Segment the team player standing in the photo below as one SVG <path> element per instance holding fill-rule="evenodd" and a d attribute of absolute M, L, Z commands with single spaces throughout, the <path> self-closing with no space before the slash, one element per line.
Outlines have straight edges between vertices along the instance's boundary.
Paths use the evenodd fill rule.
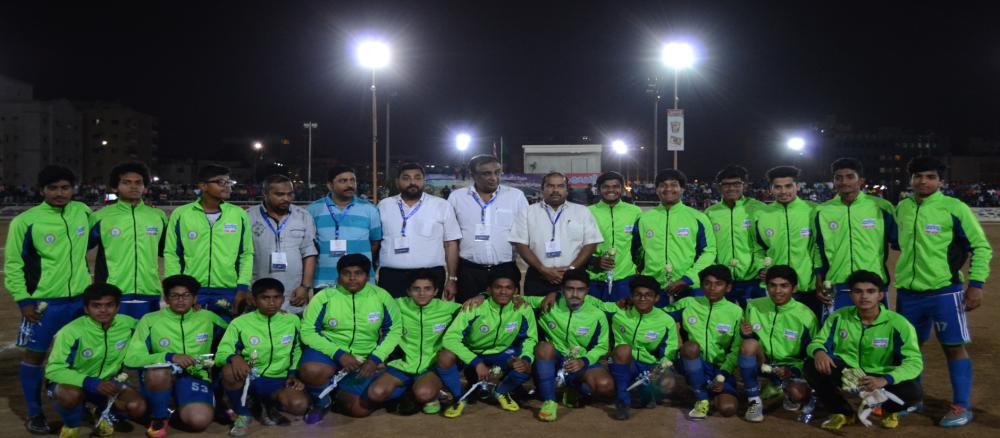
<path fill-rule="evenodd" d="M 914 195 L 895 206 L 864 191 L 864 168 L 856 159 L 839 159 L 830 166 L 837 197 L 818 206 L 797 197 L 799 169 L 782 165 L 767 172 L 775 202 L 765 205 L 744 195 L 747 170 L 732 165 L 717 173 L 722 201 L 702 213 L 682 203 L 687 177 L 677 169 L 661 172 L 655 179 L 660 205 L 645 212 L 622 199 L 624 178 L 611 171 L 597 179 L 602 199 L 588 208 L 566 201 L 567 177 L 557 172 L 543 177 L 544 202 L 528 207 L 520 191 L 500 185 L 499 162 L 481 155 L 470 162 L 475 184 L 443 200 L 423 193 L 423 168 L 415 163 L 402 166 L 396 181 L 401 193 L 375 206 L 355 197 L 354 170 L 341 166 L 330 171 L 329 195 L 302 209 L 292 205 L 293 182 L 279 175 L 266 179 L 263 202 L 247 211 L 227 202 L 233 183 L 225 167 L 207 166 L 198 173 L 199 198 L 168 215 L 142 202 L 150 174 L 142 163 L 120 164 L 109 177 L 119 201 L 95 212 L 72 200 L 75 176 L 65 168 L 49 166 L 38 175 L 44 202 L 13 219 L 5 248 L 6 285 L 22 312 L 18 344 L 26 349 L 19 374 L 28 407 L 27 430 L 40 435 L 50 431 L 41 409 L 43 382 L 49 380 L 53 405 L 63 421 L 62 437 L 78 436 L 86 403 L 97 406 L 94 434 L 109 436 L 116 420 L 150 418 L 147 436 L 165 437 L 171 414 L 189 430 L 204 430 L 214 420 L 231 424 L 230 435 L 247 435 L 255 415 L 265 425 L 288 424 L 281 412 L 317 423 L 331 407 L 352 416 L 365 416 L 377 408 L 412 401 L 426 413 L 458 418 L 471 400 L 492 399 L 504 410 L 518 411 L 522 384 L 535 376 L 543 421 L 557 420 L 557 391 L 568 408 L 595 399 L 615 401 L 615 419 L 626 420 L 632 407 L 652 407 L 684 381 L 696 396 L 689 419 L 735 415 L 743 395 L 747 422 L 764 421 L 764 399 L 784 395 L 784 408 L 808 417 L 817 403 L 830 414 L 820 426 L 834 431 L 853 421 L 854 412 L 839 390 L 843 374 L 862 370 L 852 390 L 867 394 L 887 390 L 899 398 L 882 404 L 880 425 L 894 429 L 905 411 L 921 408 L 922 345 L 933 328 L 946 356 L 953 393 L 953 406 L 939 423 L 948 428 L 971 422 L 971 362 L 964 345 L 971 341 L 965 314 L 980 306 L 992 251 L 970 207 L 940 192 L 945 168 L 938 160 L 922 156 L 909 164 Z M 523 289 L 513 253 L 529 262 Z M 890 279 L 897 289 L 896 314 L 886 300 Z M 885 265 L 889 250 L 901 252 L 894 272 Z M 92 278 L 86 259 L 88 248 L 97 252 Z M 961 272 L 969 259 L 968 280 Z M 157 266 L 162 256 L 164 281 Z"/>

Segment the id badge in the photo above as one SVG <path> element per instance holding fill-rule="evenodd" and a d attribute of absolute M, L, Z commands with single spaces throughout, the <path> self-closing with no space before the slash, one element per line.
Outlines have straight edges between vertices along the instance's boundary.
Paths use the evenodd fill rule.
<path fill-rule="evenodd" d="M 343 239 L 338 239 L 336 240 L 330 240 L 330 255 L 334 257 L 339 257 L 343 256 L 347 254 L 347 241 Z"/>
<path fill-rule="evenodd" d="M 284 252 L 271 252 L 271 272 L 284 272 L 287 268 L 287 254 Z"/>
<path fill-rule="evenodd" d="M 553 258 L 561 256 L 561 249 L 560 242 L 557 240 L 546 241 L 545 256 L 549 258 Z"/>
<path fill-rule="evenodd" d="M 409 253 L 410 249 L 407 237 L 395 237 L 394 240 L 394 254 L 404 254 Z"/>
<path fill-rule="evenodd" d="M 480 223 L 475 225 L 475 230 L 474 241 L 486 241 L 490 240 L 490 230 L 487 224 Z"/>

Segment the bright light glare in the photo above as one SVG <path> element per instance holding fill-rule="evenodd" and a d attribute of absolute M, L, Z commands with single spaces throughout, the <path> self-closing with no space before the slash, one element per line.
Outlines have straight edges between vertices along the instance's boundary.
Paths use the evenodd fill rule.
<path fill-rule="evenodd" d="M 805 146 L 805 140 L 800 137 L 792 137 L 787 142 L 787 148 L 797 151 L 802 151 Z"/>
<path fill-rule="evenodd" d="M 359 64 L 368 69 L 379 69 L 388 65 L 390 61 L 390 50 L 388 45 L 383 42 L 375 40 L 362 41 L 357 47 L 356 54 Z"/>
<path fill-rule="evenodd" d="M 662 61 L 665 65 L 674 69 L 682 69 L 692 67 L 695 61 L 694 49 L 689 44 L 685 43 L 672 42 L 665 45 L 662 50 Z"/>
<path fill-rule="evenodd" d="M 468 149 L 471 142 L 471 136 L 466 133 L 461 133 L 456 136 L 455 140 L 457 149 L 461 151 L 465 151 Z"/>
<path fill-rule="evenodd" d="M 263 146 L 261 142 L 256 142 L 253 144 L 253 148 L 256 150 L 261 150 Z"/>
<path fill-rule="evenodd" d="M 614 140 L 612 143 L 612 147 L 615 152 L 620 155 L 627 153 L 628 148 L 626 143 L 622 140 Z"/>

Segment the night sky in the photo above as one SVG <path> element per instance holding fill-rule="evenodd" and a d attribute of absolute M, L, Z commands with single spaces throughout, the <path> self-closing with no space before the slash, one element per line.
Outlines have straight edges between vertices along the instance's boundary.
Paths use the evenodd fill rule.
<path fill-rule="evenodd" d="M 971 136 L 1000 137 L 1000 32 L 996 32 L 1000 7 L 907 2 L 766 2 L 762 1 L 560 2 L 389 2 L 372 0 L 360 2 L 160 2 L 100 3 L 5 2 L 0 8 L 0 73 L 35 85 L 36 97 L 118 101 L 159 118 L 161 152 L 175 156 L 249 143 L 254 138 L 288 138 L 304 149 L 303 120 L 317 121 L 316 149 L 343 159 L 367 160 L 370 130 L 369 76 L 355 62 L 351 42 L 367 35 L 381 35 L 394 46 L 392 68 L 379 73 L 380 104 L 392 92 L 392 150 L 411 149 L 415 154 L 450 153 L 455 132 L 465 128 L 482 137 L 503 136 L 507 144 L 588 135 L 599 144 L 621 135 L 635 145 L 651 143 L 653 102 L 646 92 L 648 77 L 658 74 L 664 78 L 664 107 L 670 104 L 673 75 L 658 62 L 659 47 L 672 35 L 695 41 L 700 58 L 694 70 L 681 75 L 681 106 L 687 110 L 688 151 L 681 155 L 682 168 L 703 176 L 720 163 L 712 158 L 723 152 L 736 159 L 774 149 L 748 150 L 747 145 L 762 133 L 791 131 L 830 115 L 859 127 L 897 126 L 938 131 L 960 147 Z M 486 152 L 490 140 L 482 138 L 477 146 Z M 668 164 L 666 153 L 661 153 L 661 167 Z"/>

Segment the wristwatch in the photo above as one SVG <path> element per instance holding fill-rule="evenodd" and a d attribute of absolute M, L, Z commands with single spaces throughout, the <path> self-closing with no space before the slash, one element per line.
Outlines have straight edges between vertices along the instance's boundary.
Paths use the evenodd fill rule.
<path fill-rule="evenodd" d="M 449 276 L 448 279 L 450 281 L 458 282 L 458 277 L 456 276 Z"/>
<path fill-rule="evenodd" d="M 308 290 L 313 290 L 313 286 L 302 284 L 300 284 L 300 287 L 305 289 Z"/>

